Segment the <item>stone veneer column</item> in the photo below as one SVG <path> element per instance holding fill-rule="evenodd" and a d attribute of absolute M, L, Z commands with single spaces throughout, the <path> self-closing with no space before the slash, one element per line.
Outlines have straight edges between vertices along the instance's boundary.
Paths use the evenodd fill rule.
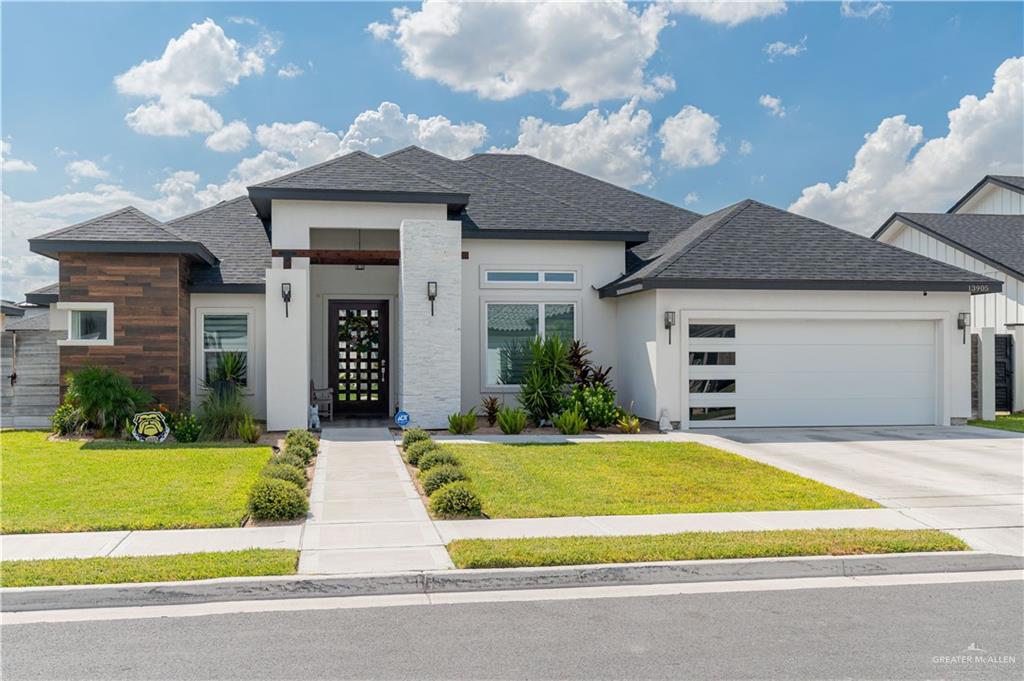
<path fill-rule="evenodd" d="M 309 341 L 310 325 L 309 270 L 305 268 L 274 268 L 266 270 L 266 370 L 267 430 L 276 431 L 307 427 L 309 399 Z M 291 283 L 291 300 L 287 305 L 287 317 L 281 291 L 281 283 Z"/>
<path fill-rule="evenodd" d="M 398 335 L 398 407 L 410 414 L 413 425 L 428 428 L 447 428 L 447 415 L 461 410 L 461 288 L 461 223 L 453 221 L 403 220 L 400 230 L 400 273 Z M 437 282 L 438 291 L 431 315 L 431 304 L 427 296 L 427 285 L 431 281 Z"/>

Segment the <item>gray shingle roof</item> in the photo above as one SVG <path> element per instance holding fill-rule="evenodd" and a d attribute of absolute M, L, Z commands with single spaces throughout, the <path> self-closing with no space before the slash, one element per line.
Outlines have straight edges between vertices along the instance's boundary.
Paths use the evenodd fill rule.
<path fill-rule="evenodd" d="M 544 192 L 534 190 L 516 182 L 468 167 L 464 162 L 454 161 L 417 147 L 408 147 L 383 157 L 390 163 L 423 175 L 427 175 L 470 195 L 469 202 L 460 214 L 464 228 L 483 232 L 512 230 L 526 232 L 534 231 L 579 232 L 635 232 L 630 226 L 609 220 L 585 206 L 573 204 Z M 636 240 L 642 240 L 645 236 L 637 230 Z"/>
<path fill-rule="evenodd" d="M 226 285 L 261 285 L 265 277 L 265 271 L 271 265 L 271 248 L 269 238 L 261 220 L 256 216 L 254 207 L 247 195 L 236 198 L 170 221 L 169 225 L 189 238 L 202 242 L 219 260 L 216 266 L 208 267 L 197 265 L 192 268 L 191 277 L 193 290 Z"/>
<path fill-rule="evenodd" d="M 47 305 L 52 302 L 56 302 L 59 294 L 59 282 L 55 282 L 26 293 L 25 298 L 26 302 L 35 305 Z"/>
<path fill-rule="evenodd" d="M 1009 185 L 1019 190 L 1024 194 L 1024 177 L 1020 176 L 1004 175 L 990 175 L 990 177 L 1007 185 Z"/>
<path fill-rule="evenodd" d="M 397 166 L 361 151 L 356 151 L 256 185 L 254 187 L 349 191 L 359 191 L 448 194 L 457 191 L 439 182 Z"/>
<path fill-rule="evenodd" d="M 1006 175 L 993 175 L 989 174 L 984 176 L 980 181 L 958 200 L 947 211 L 947 213 L 955 213 L 961 207 L 968 202 L 986 185 L 991 183 L 1018 193 L 1024 194 L 1024 177 L 1020 176 Z"/>
<path fill-rule="evenodd" d="M 37 313 L 14 319 L 5 320 L 4 327 L 4 331 L 49 331 L 49 314 L 46 312 L 37 312 Z"/>
<path fill-rule="evenodd" d="M 1024 215 L 955 214 L 911 213 L 897 212 L 875 235 L 880 235 L 894 220 L 898 219 L 913 226 L 990 264 L 1024 278 Z"/>
<path fill-rule="evenodd" d="M 835 227 L 748 199 L 703 218 L 663 247 L 648 264 L 605 289 L 605 295 L 642 284 L 644 288 L 786 288 L 868 290 L 966 290 L 969 284 L 989 285 L 998 291 L 998 282 Z"/>

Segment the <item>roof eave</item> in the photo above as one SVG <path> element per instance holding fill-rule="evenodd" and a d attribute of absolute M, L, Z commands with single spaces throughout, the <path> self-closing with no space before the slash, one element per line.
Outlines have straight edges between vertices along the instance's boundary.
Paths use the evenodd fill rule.
<path fill-rule="evenodd" d="M 59 294 L 27 293 L 25 295 L 25 302 L 33 305 L 42 306 L 47 306 L 58 301 Z"/>
<path fill-rule="evenodd" d="M 651 289 L 716 289 L 745 290 L 842 291 L 951 292 L 964 292 L 977 295 L 1002 291 L 1002 283 L 993 279 L 966 281 L 887 281 L 867 280 L 863 281 L 835 280 L 773 279 L 769 280 L 735 279 L 644 278 L 625 281 L 599 289 L 599 297 L 616 297 Z"/>
<path fill-rule="evenodd" d="M 29 249 L 34 253 L 57 260 L 61 252 L 141 254 L 178 254 L 192 257 L 211 266 L 217 264 L 217 259 L 202 243 L 187 241 L 166 241 L 91 240 L 53 239 L 34 238 L 29 240 Z"/>
<path fill-rule="evenodd" d="M 425 192 L 403 191 L 314 189 L 308 188 L 249 186 L 247 190 L 251 201 L 256 209 L 258 215 L 264 220 L 269 220 L 271 216 L 271 203 L 272 199 L 288 200 L 332 201 L 446 204 L 449 208 L 459 210 L 469 203 L 469 194 L 458 192 Z"/>
<path fill-rule="evenodd" d="M 954 213 L 961 207 L 972 199 L 986 184 L 991 183 L 998 186 L 1020 194 L 1024 194 L 1021 188 L 1013 185 L 990 175 L 986 175 L 960 199 L 949 209 L 945 213 L 950 214 Z"/>

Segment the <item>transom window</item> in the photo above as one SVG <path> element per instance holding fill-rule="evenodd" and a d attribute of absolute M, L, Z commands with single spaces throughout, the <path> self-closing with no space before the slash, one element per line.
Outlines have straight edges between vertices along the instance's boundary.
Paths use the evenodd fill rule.
<path fill-rule="evenodd" d="M 530 270 L 496 269 L 489 269 L 484 271 L 483 285 L 512 288 L 519 287 L 549 286 L 558 287 L 575 287 L 577 280 L 577 272 L 572 269 Z"/>
<path fill-rule="evenodd" d="M 486 337 L 485 382 L 488 386 L 508 385 L 515 386 L 520 383 L 529 355 L 529 342 L 536 337 L 558 336 L 568 343 L 576 337 L 575 303 L 487 303 L 486 309 L 485 333 Z"/>
<path fill-rule="evenodd" d="M 240 355 L 244 362 L 246 376 L 242 381 L 242 385 L 247 385 L 248 374 L 249 342 L 248 314 L 243 313 L 221 314 L 201 314 L 203 346 L 202 380 L 204 381 L 215 371 L 225 355 L 232 353 Z"/>

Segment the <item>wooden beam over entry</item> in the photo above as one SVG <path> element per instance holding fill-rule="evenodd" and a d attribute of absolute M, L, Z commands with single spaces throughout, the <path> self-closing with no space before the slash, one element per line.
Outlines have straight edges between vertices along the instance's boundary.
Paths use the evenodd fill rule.
<path fill-rule="evenodd" d="M 272 256 L 284 258 L 284 269 L 291 268 L 291 258 L 309 258 L 311 264 L 318 265 L 389 265 L 394 266 L 399 264 L 400 250 L 361 250 L 327 249 L 272 249 Z M 464 260 L 469 259 L 469 251 L 463 251 L 460 256 Z"/>

